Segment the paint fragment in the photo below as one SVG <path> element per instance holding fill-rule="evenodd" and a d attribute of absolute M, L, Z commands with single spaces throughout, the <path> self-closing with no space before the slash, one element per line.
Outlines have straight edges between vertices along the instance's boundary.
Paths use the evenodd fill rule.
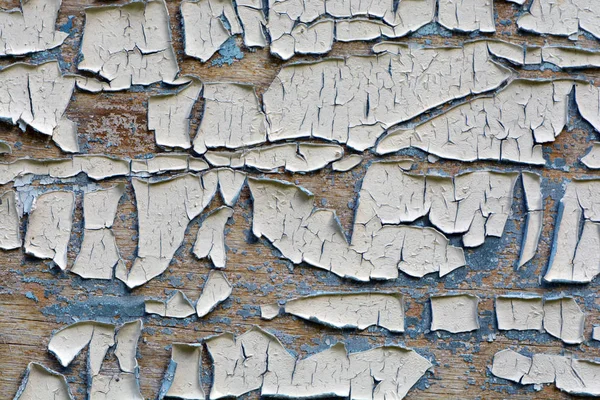
<path fill-rule="evenodd" d="M 73 398 L 65 378 L 62 374 L 47 368 L 39 363 L 29 363 L 23 380 L 13 400 L 73 400 Z"/>
<path fill-rule="evenodd" d="M 525 198 L 525 203 L 527 211 L 527 216 L 520 257 L 518 266 L 520 267 L 532 259 L 536 254 L 542 231 L 543 223 L 543 202 L 541 186 L 541 176 L 535 173 L 523 171 L 521 176 Z"/>
<path fill-rule="evenodd" d="M 0 8 L 0 56 L 10 55 L 15 56 L 47 50 L 60 46 L 68 36 L 68 33 L 58 31 L 55 27 L 58 14 L 61 4 L 61 0 L 21 0 L 20 9 L 5 10 Z"/>
<path fill-rule="evenodd" d="M 7 250 L 15 249 L 21 247 L 22 243 L 20 232 L 20 217 L 17 208 L 17 199 L 15 191 L 10 190 L 5 192 L 0 195 L 0 249 Z"/>
<path fill-rule="evenodd" d="M 269 304 L 265 304 L 260 306 L 261 318 L 265 320 L 271 320 L 278 316 L 280 314 L 281 308 L 278 303 L 273 303 Z"/>
<path fill-rule="evenodd" d="M 151 96 L 148 101 L 148 129 L 154 131 L 156 144 L 160 147 L 189 149 L 191 147 L 190 138 L 190 124 L 192 109 L 199 96 L 202 86 L 201 81 L 194 79 L 188 85 L 178 92 L 154 96 Z"/>
<path fill-rule="evenodd" d="M 542 53 L 543 61 L 553 64 L 563 69 L 576 68 L 595 68 L 600 67 L 600 52 L 594 50 L 575 47 L 553 46 L 544 46 L 542 49 Z"/>
<path fill-rule="evenodd" d="M 377 147 L 378 154 L 386 154 L 406 148 L 414 147 L 443 158 L 464 161 L 486 160 L 507 161 L 541 165 L 545 164 L 542 152 L 542 143 L 552 142 L 563 130 L 568 120 L 568 97 L 573 88 L 574 82 L 569 80 L 546 81 L 519 79 L 514 81 L 507 87 L 491 97 L 482 97 L 458 106 L 411 129 L 392 129 L 379 143 Z"/>
<path fill-rule="evenodd" d="M 520 331 L 529 330 L 535 330 L 542 331 L 544 314 L 543 301 L 541 297 L 533 296 L 529 297 L 512 295 L 514 296 L 498 296 L 495 303 L 497 323 L 500 330 L 516 330 Z"/>
<path fill-rule="evenodd" d="M 59 191 L 54 191 L 41 194 L 34 200 L 30 214 L 25 239 L 25 253 L 40 259 L 51 259 L 63 271 L 67 265 L 67 247 L 69 242 L 73 221 L 74 204 L 75 200 L 73 192 Z"/>
<path fill-rule="evenodd" d="M 597 250 L 600 245 L 600 215 L 598 211 L 598 194 L 600 190 L 600 180 L 591 179 L 587 180 L 579 180 L 575 179 L 567 184 L 564 196 L 560 202 L 548 270 L 544 276 L 544 280 L 548 282 L 588 283 L 600 272 L 600 254 Z"/>
<path fill-rule="evenodd" d="M 246 182 L 246 173 L 228 168 L 218 168 L 216 172 L 219 184 L 219 189 L 223 202 L 228 206 L 232 207 L 236 204 L 242 189 Z"/>
<path fill-rule="evenodd" d="M 193 144 L 195 153 L 203 154 L 210 148 L 225 147 L 231 149 L 235 149 L 263 143 L 266 141 L 266 120 L 253 86 L 234 83 L 206 83 L 203 90 L 204 106 L 202 118 Z"/>
<path fill-rule="evenodd" d="M 117 211 L 117 206 L 125 191 L 125 184 L 119 184 L 110 188 L 84 193 L 84 232 L 81 247 L 71 271 L 84 278 L 105 279 L 112 279 L 114 269 L 117 264 L 123 264 L 116 242 L 112 227 Z"/>
<path fill-rule="evenodd" d="M 495 26 L 493 0 L 438 0 L 438 22 L 444 27 L 450 30 L 465 32 L 472 32 L 476 31 L 490 33 L 495 32 Z"/>
<path fill-rule="evenodd" d="M 178 81 L 176 78 L 179 71 L 176 56 L 172 47 L 168 12 L 164 0 L 143 2 L 133 2 L 122 5 L 91 7 L 85 9 L 86 17 L 81 49 L 82 59 L 77 69 L 98 74 L 102 80 L 98 82 L 91 78 L 85 78 L 77 80 L 78 88 L 95 92 L 100 90 L 113 91 L 125 90 L 134 85 L 148 85 L 158 82 L 164 82 L 170 84 L 179 84 L 187 81 Z"/>
<path fill-rule="evenodd" d="M 233 215 L 233 209 L 223 206 L 210 213 L 202 223 L 198 231 L 195 243 L 192 251 L 199 259 L 208 258 L 212 261 L 213 267 L 221 269 L 226 268 L 225 226 L 227 222 Z"/>
<path fill-rule="evenodd" d="M 238 168 L 247 167 L 254 168 L 260 171 L 269 172 L 275 172 L 280 168 L 293 173 L 299 173 L 316 171 L 325 167 L 336 160 L 341 159 L 344 153 L 341 146 L 332 144 L 310 143 L 286 143 L 254 148 L 233 152 L 224 152 L 208 151 L 204 156 L 210 164 L 217 167 L 225 167 Z"/>
<path fill-rule="evenodd" d="M 158 153 L 149 158 L 139 159 L 135 159 L 131 161 L 131 172 L 137 176 L 142 177 L 148 177 L 152 175 L 170 172 L 202 171 L 208 168 L 208 166 L 204 160 L 189 155 L 184 153 Z"/>
<path fill-rule="evenodd" d="M 442 330 L 452 333 L 468 332 L 480 329 L 478 313 L 478 307 L 479 299 L 477 296 L 466 294 L 459 294 L 457 295 L 434 296 L 430 297 L 432 313 L 431 331 Z"/>
<path fill-rule="evenodd" d="M 581 116 L 594 127 L 597 132 L 600 132 L 600 88 L 591 84 L 577 83 L 576 86 L 576 103 Z"/>
<path fill-rule="evenodd" d="M 137 320 L 123 324 L 118 331 L 115 339 L 116 345 L 114 353 L 117 358 L 121 372 L 132 373 L 137 373 L 138 368 L 137 357 L 136 358 L 138 344 L 143 326 L 142 320 Z"/>
<path fill-rule="evenodd" d="M 562 340 L 565 344 L 576 344 L 584 342 L 583 332 L 584 333 L 585 316 L 574 299 L 570 297 L 563 297 L 544 301 L 544 314 L 543 325 L 545 330 L 551 335 Z"/>
<path fill-rule="evenodd" d="M 600 341 L 600 326 L 594 326 L 593 328 L 592 335 L 592 339 L 596 341 Z"/>
<path fill-rule="evenodd" d="M 495 354 L 493 361 L 492 372 L 495 376 L 525 385 L 531 384 L 540 385 L 554 383 L 559 390 L 570 394 L 588 396 L 600 396 L 600 385 L 596 377 L 600 372 L 600 364 L 594 361 L 574 359 L 571 355 L 564 356 L 538 353 L 530 357 L 522 355 L 512 350 L 504 350 Z"/>
<path fill-rule="evenodd" d="M 132 182 L 136 199 L 138 213 L 139 236 L 137 256 L 131 269 L 127 271 L 123 268 L 116 268 L 116 277 L 124 282 L 131 288 L 139 286 L 159 275 L 166 270 L 177 249 L 181 246 L 186 229 L 191 220 L 198 216 L 210 202 L 216 193 L 218 182 L 214 174 L 195 175 L 189 173 L 156 182 L 133 178 Z"/>
<path fill-rule="evenodd" d="M 587 168 L 595 170 L 596 169 L 600 169 L 600 142 L 594 142 L 589 150 L 585 156 L 581 158 L 581 161 Z"/>
<path fill-rule="evenodd" d="M 196 314 L 201 318 L 205 316 L 213 310 L 230 296 L 232 292 L 232 286 L 227 279 L 226 275 L 221 271 L 211 270 L 209 273 L 201 294 L 196 305 Z"/>
<path fill-rule="evenodd" d="M 283 67 L 262 98 L 268 123 L 268 138 L 272 141 L 305 137 L 312 137 L 342 143 L 361 151 L 373 146 L 378 138 L 387 128 L 415 117 L 432 108 L 469 95 L 483 93 L 497 88 L 511 76 L 510 70 L 492 61 L 485 42 L 474 42 L 459 48 L 420 48 L 406 47 L 398 54 L 385 54 L 361 57 L 356 56 L 343 59 L 329 59 L 313 63 L 293 64 Z"/>
<path fill-rule="evenodd" d="M 7 142 L 3 140 L 0 140 L 0 156 L 8 154 L 8 155 L 12 154 L 12 149 L 11 145 Z"/>
<path fill-rule="evenodd" d="M 184 293 L 178 290 L 166 301 L 148 300 L 145 301 L 145 312 L 149 314 L 156 314 L 162 317 L 175 318 L 186 318 L 194 314 L 195 312 L 194 306 Z"/>
<path fill-rule="evenodd" d="M 315 295 L 297 298 L 287 301 L 284 307 L 285 312 L 304 319 L 341 329 L 352 328 L 363 330 L 371 326 L 379 326 L 395 333 L 404 332 L 404 308 L 402 296 L 398 294 L 368 292 L 354 294 L 348 293 Z"/>
<path fill-rule="evenodd" d="M 362 156 L 356 154 L 352 154 L 347 156 L 340 160 L 333 163 L 331 168 L 335 171 L 340 172 L 345 172 L 350 170 L 358 166 L 362 161 Z"/>
<path fill-rule="evenodd" d="M 89 392 L 90 400 L 121 400 L 125 399 L 136 400 L 144 400 L 144 397 L 140 394 L 138 379 L 134 374 L 124 373 L 119 373 L 110 375 L 100 374 L 93 377 Z"/>
<path fill-rule="evenodd" d="M 254 209 L 252 231 L 256 237 L 264 237 L 288 259 L 296 264 L 303 262 L 315 267 L 327 270 L 339 276 L 362 281 L 373 279 L 396 279 L 399 269 L 410 275 L 419 277 L 429 273 L 438 272 L 443 275 L 465 264 L 463 250 L 449 245 L 448 240 L 439 232 L 431 228 L 404 226 L 385 226 L 373 231 L 368 243 L 363 239 L 362 248 L 349 244 L 334 212 L 330 210 L 314 208 L 314 195 L 302 188 L 289 183 L 275 180 L 248 178 Z M 354 232 L 359 228 L 355 223 Z"/>
<path fill-rule="evenodd" d="M 237 12 L 243 31 L 244 45 L 247 47 L 265 47 L 267 44 L 267 40 L 264 31 L 265 31 L 267 22 L 263 10 L 263 5 L 261 0 L 236 0 Z"/>
<path fill-rule="evenodd" d="M 557 3 L 551 0 L 533 0 L 528 12 L 520 16 L 517 22 L 518 27 L 523 30 L 540 34 L 548 34 L 562 36 L 570 36 L 578 33 L 580 29 L 588 32 L 600 40 L 600 13 L 595 5 L 595 0 L 567 0 Z"/>
<path fill-rule="evenodd" d="M 195 344 L 173 343 L 171 361 L 167 371 L 175 371 L 171 373 L 167 372 L 161 390 L 165 392 L 164 396 L 160 394 L 159 399 L 163 399 L 164 397 L 194 400 L 205 400 L 205 394 L 201 384 L 200 377 L 202 358 L 202 344 Z"/>
<path fill-rule="evenodd" d="M 3 100 L 0 104 L 0 118 L 13 125 L 18 125 L 23 131 L 28 126 L 40 133 L 48 136 L 52 136 L 59 146 L 64 147 L 65 151 L 72 152 L 77 141 L 76 132 L 76 125 L 65 118 L 65 112 L 70 102 L 75 85 L 75 79 L 71 76 L 62 75 L 57 61 L 51 61 L 39 65 L 20 63 L 12 64 L 0 70 L 0 96 Z"/>
<path fill-rule="evenodd" d="M 413 222 L 428 215 L 431 224 L 445 234 L 463 234 L 463 243 L 465 247 L 475 247 L 483 244 L 486 236 L 501 237 L 512 206 L 513 190 L 518 174 L 509 172 L 479 171 L 460 174 L 453 178 L 433 175 L 418 175 L 405 172 L 406 168 L 402 162 L 374 162 L 367 171 L 360 192 L 353 231 L 352 244 L 362 252 L 366 251 L 374 234 L 392 224 Z"/>
<path fill-rule="evenodd" d="M 253 328 L 237 338 L 227 333 L 207 339 L 206 344 L 213 362 L 213 384 L 210 394 L 211 399 L 242 395 L 257 390 L 264 396 L 291 398 L 302 398 L 339 396 L 354 399 L 389 398 L 402 399 L 431 366 L 430 362 L 412 350 L 394 346 L 377 347 L 371 350 L 355 353 L 348 353 L 344 344 L 339 343 L 328 349 L 304 359 L 298 359 L 287 351 L 278 339 L 257 327 Z"/>
<path fill-rule="evenodd" d="M 186 0 L 181 3 L 181 14 L 183 18 L 185 54 L 199 59 L 203 62 L 208 61 L 227 40 L 230 36 L 242 33 L 242 28 L 231 0 L 213 0 L 191 1 Z"/>

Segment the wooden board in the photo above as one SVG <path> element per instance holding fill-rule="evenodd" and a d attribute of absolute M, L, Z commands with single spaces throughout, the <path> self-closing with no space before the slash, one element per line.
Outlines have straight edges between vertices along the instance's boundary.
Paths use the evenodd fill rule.
<path fill-rule="evenodd" d="M 595 132 L 577 116 L 573 116 L 568 129 L 553 143 L 544 146 L 549 162 L 546 168 L 487 162 L 466 163 L 443 161 L 431 164 L 423 153 L 413 152 L 418 171 L 452 173 L 479 169 L 532 170 L 543 175 L 545 182 L 545 214 L 542 240 L 535 260 L 520 269 L 516 268 L 524 224 L 522 192 L 519 187 L 503 239 L 488 238 L 483 247 L 466 251 L 468 265 L 441 279 L 434 277 L 415 279 L 404 276 L 395 281 L 367 284 L 352 282 L 306 266 L 295 266 L 278 256 L 271 245 L 251 236 L 252 204 L 247 187 L 235 207 L 234 220 L 227 233 L 228 259 L 227 274 L 234 287 L 233 296 L 204 319 L 173 320 L 143 315 L 143 299 L 150 296 L 164 298 L 171 290 L 179 289 L 195 300 L 200 292 L 210 267 L 209 262 L 197 260 L 190 252 L 199 225 L 196 219 L 186 234 L 185 243 L 164 275 L 130 292 L 121 282 L 86 281 L 72 274 L 51 269 L 49 263 L 24 256 L 22 249 L 0 253 L 0 308 L 0 397 L 12 398 L 30 361 L 40 362 L 66 375 L 76 398 L 85 398 L 85 357 L 80 355 L 69 368 L 62 368 L 46 350 L 52 332 L 78 319 L 99 319 L 121 322 L 143 317 L 145 327 L 139 349 L 141 388 L 145 398 L 155 398 L 170 358 L 171 342 L 195 342 L 224 331 L 241 333 L 256 324 L 277 335 L 289 349 L 304 357 L 342 340 L 353 352 L 384 344 L 398 344 L 412 348 L 434 360 L 435 368 L 408 394 L 407 399 L 562 399 L 570 397 L 549 386 L 538 392 L 494 378 L 489 371 L 494 352 L 507 348 L 527 348 L 530 352 L 571 353 L 587 358 L 600 357 L 599 345 L 590 341 L 580 346 L 569 346 L 542 333 L 508 334 L 497 332 L 493 302 L 495 295 L 530 292 L 546 295 L 563 293 L 573 295 L 587 314 L 585 336 L 590 339 L 592 326 L 600 317 L 597 280 L 588 285 L 540 285 L 540 277 L 546 270 L 562 184 L 573 177 L 596 176 L 577 160 L 586 153 Z M 147 104 L 149 96 L 164 91 L 165 87 L 155 86 L 115 93 L 90 94 L 76 91 L 66 114 L 79 125 L 81 149 L 88 154 L 106 154 L 133 158 L 160 151 L 147 127 Z M 407 301 L 407 332 L 399 335 L 380 329 L 342 332 L 287 316 L 264 322 L 259 317 L 259 305 L 319 292 L 350 292 L 369 289 L 401 292 Z M 195 74 L 203 81 L 228 81 L 253 83 L 261 96 L 284 63 L 264 50 L 242 49 L 244 57 L 220 68 L 183 55 L 180 1 L 168 1 L 174 44 L 182 74 Z M 312 174 L 266 174 L 298 184 L 315 193 L 317 204 L 336 210 L 346 232 L 351 233 L 357 189 L 369 162 L 377 158 L 367 151 L 362 166 L 348 173 L 335 173 L 328 169 Z M 479 309 L 482 328 L 474 333 L 454 335 L 430 332 L 429 295 L 450 292 L 474 293 L 482 299 Z M 61 48 L 33 56 L 0 59 L 2 67 L 17 61 L 36 61 L 58 58 L 67 71 L 75 74 L 86 5 L 125 4 L 121 1 L 63 0 L 58 26 L 71 24 L 69 37 Z M 50 158 L 64 155 L 53 143 L 35 132 L 0 124 L 0 139 L 13 144 L 13 154 L 0 159 L 7 162 L 22 157 Z M 119 248 L 129 267 L 137 251 L 137 219 L 132 188 L 126 179 L 113 179 L 100 183 L 105 187 L 123 181 L 128 183 L 127 195 L 119 206 L 115 229 Z M 569 40 L 518 33 L 515 26 L 520 7 L 498 0 L 496 6 L 499 37 L 514 42 L 568 44 Z M 572 74 L 518 69 L 522 77 L 579 77 L 600 82 L 600 70 L 586 70 Z M 397 41 L 435 45 L 460 44 L 472 35 L 453 34 L 449 37 L 422 35 Z M 81 210 L 82 192 L 77 193 L 76 223 L 69 248 L 69 265 L 74 261 L 80 245 L 82 231 Z M 330 56 L 369 54 L 373 43 L 336 43 Z M 196 130 L 203 106 L 200 100 L 193 112 L 192 133 Z M 210 362 L 205 354 L 203 380 L 207 391 L 210 380 Z M 600 42 L 583 38 L 580 45 L 599 49 Z M 312 56 L 298 56 L 290 62 L 320 59 Z M 2 7 L 18 6 L 17 0 L 4 1 Z M 220 199 L 214 200 L 209 209 L 221 206 Z M 72 183 L 52 185 L 71 189 Z"/>

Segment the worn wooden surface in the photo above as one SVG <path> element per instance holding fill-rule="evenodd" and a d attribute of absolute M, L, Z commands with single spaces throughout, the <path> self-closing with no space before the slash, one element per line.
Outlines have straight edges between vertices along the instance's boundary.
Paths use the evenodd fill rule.
<path fill-rule="evenodd" d="M 532 168 L 489 162 L 466 163 L 444 162 L 430 164 L 422 153 L 414 153 L 418 171 L 450 173 L 486 168 L 518 170 L 533 169 L 545 177 L 545 214 L 543 236 L 536 258 L 520 270 L 516 268 L 524 219 L 520 188 L 503 239 L 488 238 L 483 247 L 467 251 L 468 265 L 442 279 L 431 277 L 418 280 L 403 276 L 393 283 L 357 284 L 306 266 L 296 266 L 278 257 L 271 245 L 251 237 L 252 203 L 245 187 L 226 238 L 229 249 L 226 273 L 234 286 L 233 297 L 201 321 L 194 317 L 182 321 L 143 316 L 144 296 L 165 297 L 173 288 L 182 290 L 193 300 L 197 299 L 210 267 L 209 262 L 196 260 L 190 252 L 198 227 L 198 219 L 192 223 L 183 245 L 166 273 L 132 292 L 119 282 L 88 281 L 50 268 L 48 263 L 24 256 L 22 249 L 1 253 L 0 304 L 0 398 L 13 398 L 29 361 L 40 362 L 66 375 L 77 398 L 85 398 L 85 357 L 81 354 L 69 368 L 61 368 L 46 347 L 53 331 L 77 319 L 99 319 L 120 322 L 143 317 L 145 329 L 138 349 L 142 392 L 146 398 L 155 398 L 170 357 L 171 342 L 194 342 L 223 331 L 242 333 L 255 323 L 277 335 L 289 349 L 304 357 L 339 341 L 347 342 L 353 352 L 382 344 L 399 344 L 414 348 L 434 361 L 436 368 L 409 393 L 408 399 L 527 399 L 531 398 L 560 399 L 569 397 L 548 385 L 540 393 L 493 378 L 488 370 L 494 353 L 509 347 L 547 353 L 572 352 L 583 358 L 600 357 L 599 346 L 589 341 L 580 346 L 568 346 L 540 332 L 517 335 L 499 333 L 494 325 L 493 296 L 509 293 L 572 294 L 587 314 L 585 335 L 588 339 L 600 313 L 596 281 L 589 285 L 539 285 L 540 277 L 546 269 L 562 182 L 575 177 L 596 175 L 578 163 L 595 134 L 574 114 L 568 129 L 552 144 L 545 145 L 548 167 Z M 259 317 L 258 305 L 311 293 L 370 289 L 402 292 L 407 304 L 407 333 L 398 336 L 381 329 L 342 332 L 286 316 L 263 322 Z M 166 87 L 155 86 L 116 93 L 90 94 L 76 91 L 67 113 L 78 125 L 83 152 L 133 157 L 160 151 L 147 127 L 147 102 L 150 95 L 164 91 Z M 195 74 L 203 81 L 235 81 L 255 84 L 261 95 L 284 63 L 268 54 L 268 50 L 244 51 L 244 58 L 219 68 L 183 55 L 179 1 L 168 1 L 174 44 L 182 74 Z M 281 174 L 276 177 L 294 182 L 315 193 L 317 205 L 335 209 L 347 233 L 351 232 L 356 188 L 366 169 L 367 162 L 348 173 L 334 173 L 329 169 L 306 175 Z M 482 329 L 472 334 L 449 335 L 429 332 L 429 295 L 453 291 L 467 292 L 479 295 Z M 125 1 L 64 0 L 57 25 L 72 23 L 69 37 L 61 48 L 33 56 L 0 60 L 2 67 L 18 60 L 31 61 L 60 58 L 71 73 L 75 73 L 84 19 L 84 6 L 121 3 Z M 0 124 L 0 139 L 13 143 L 13 154 L 1 159 L 6 162 L 21 157 L 45 158 L 62 156 L 60 150 L 39 134 Z M 135 205 L 132 189 L 129 185 L 126 198 L 121 202 L 114 228 L 122 256 L 130 266 L 137 246 Z M 520 8 L 498 0 L 496 21 L 511 21 L 498 25 L 497 37 L 519 43 L 565 43 L 569 41 L 517 33 L 515 22 Z M 82 233 L 81 210 L 82 194 L 79 190 L 74 231 L 69 250 L 69 265 L 76 257 Z M 369 54 L 372 43 L 335 44 L 330 56 Z M 470 36 L 455 34 L 450 37 L 424 36 L 399 40 L 427 44 L 459 44 Z M 566 77 L 574 74 L 517 70 L 521 77 Z M 600 78 L 598 70 L 587 70 L 574 76 L 589 79 Z M 201 116 L 202 101 L 194 109 L 193 133 Z M 209 359 L 205 354 L 205 391 L 210 381 Z M 583 38 L 581 42 L 589 47 L 600 48 L 598 41 Z M 16 0 L 3 0 L 0 5 L 8 8 L 19 5 Z M 83 179 L 53 187 L 80 187 Z M 101 184 L 106 187 L 126 179 L 112 179 Z M 290 61 L 313 60 L 319 57 L 302 56 Z M 217 197 L 209 209 L 222 205 Z M 377 158 L 368 153 L 365 161 Z"/>

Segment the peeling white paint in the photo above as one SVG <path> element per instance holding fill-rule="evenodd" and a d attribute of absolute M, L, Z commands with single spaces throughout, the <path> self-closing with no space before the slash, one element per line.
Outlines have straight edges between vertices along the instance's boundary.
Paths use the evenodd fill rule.
<path fill-rule="evenodd" d="M 520 16 L 517 22 L 518 27 L 523 30 L 541 34 L 547 34 L 563 36 L 570 36 L 578 33 L 580 29 L 588 32 L 600 40 L 600 12 L 597 7 L 595 0 L 566 0 L 558 2 L 551 0 L 533 0 L 528 12 Z"/>
<path fill-rule="evenodd" d="M 0 249 L 6 250 L 10 250 L 18 248 L 22 246 L 22 241 L 20 233 L 20 217 L 17 208 L 17 199 L 15 191 L 10 190 L 5 192 L 0 195 Z"/>
<path fill-rule="evenodd" d="M 175 318 L 187 318 L 195 313 L 195 309 L 192 303 L 184 293 L 178 290 L 173 293 L 173 295 L 165 301 L 157 300 L 145 300 L 145 312 L 149 314 L 155 314 L 162 317 Z"/>
<path fill-rule="evenodd" d="M 196 314 L 201 318 L 207 315 L 230 296 L 233 288 L 227 279 L 226 275 L 221 271 L 211 270 L 209 273 L 201 294 L 196 305 Z"/>
<path fill-rule="evenodd" d="M 202 362 L 202 344 L 195 344 L 173 343 L 172 348 L 171 364 L 174 365 L 175 371 L 165 396 L 173 398 L 195 400 L 205 400 L 205 394 L 201 384 L 200 377 Z M 163 395 L 158 398 L 162 399 Z"/>
<path fill-rule="evenodd" d="M 430 296 L 432 314 L 431 331 L 442 330 L 453 333 L 468 332 L 480 329 L 478 313 L 478 307 L 479 299 L 477 296 L 466 294 L 457 294 L 459 295 Z"/>
<path fill-rule="evenodd" d="M 23 380 L 13 400 L 73 400 L 73 398 L 65 378 L 62 374 L 47 368 L 39 363 L 29 363 Z"/>
<path fill-rule="evenodd" d="M 532 259 L 536 254 L 542 231 L 543 225 L 543 202 L 541 186 L 541 176 L 535 173 L 524 171 L 521 174 L 527 212 L 527 216 L 520 257 L 518 266 L 520 267 Z"/>
<path fill-rule="evenodd" d="M 233 209 L 223 206 L 210 213 L 202 223 L 198 231 L 192 252 L 200 259 L 205 258 L 209 258 L 215 268 L 222 269 L 226 267 L 225 227 L 227 222 L 233 215 Z"/>
<path fill-rule="evenodd" d="M 519 296 L 514 295 L 510 296 L 498 296 L 495 302 L 496 316 L 499 330 L 516 330 L 520 331 L 529 330 L 536 330 L 541 331 L 543 327 L 544 311 L 542 298 L 535 296 Z"/>

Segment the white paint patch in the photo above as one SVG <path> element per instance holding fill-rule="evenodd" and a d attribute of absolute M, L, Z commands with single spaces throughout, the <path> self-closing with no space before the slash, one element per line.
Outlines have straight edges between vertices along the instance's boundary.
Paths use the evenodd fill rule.
<path fill-rule="evenodd" d="M 430 297 L 432 313 L 431 331 L 442 330 L 452 333 L 468 332 L 480 329 L 478 313 L 478 307 L 479 299 L 476 295 L 460 294 L 458 295 L 434 296 Z"/>

